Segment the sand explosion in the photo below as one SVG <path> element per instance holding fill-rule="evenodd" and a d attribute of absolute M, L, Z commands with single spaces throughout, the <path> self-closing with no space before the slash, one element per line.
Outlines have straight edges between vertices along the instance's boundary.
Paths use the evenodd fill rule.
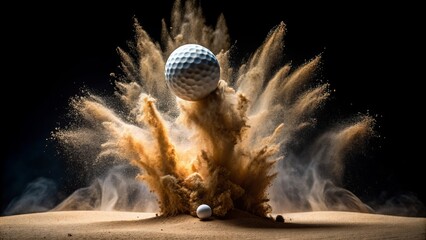
<path fill-rule="evenodd" d="M 121 74 L 112 74 L 116 81 L 116 95 L 121 102 L 112 104 L 110 100 L 91 94 L 74 98 L 71 104 L 77 116 L 75 123 L 65 129 L 55 131 L 55 137 L 73 149 L 83 149 L 96 155 L 96 161 L 114 159 L 132 164 L 140 169 L 137 179 L 142 180 L 156 196 L 161 214 L 168 216 L 184 213 L 194 215 L 197 207 L 203 203 L 211 206 L 215 216 L 225 216 L 230 210 L 237 208 L 261 216 L 266 216 L 272 211 L 297 210 L 344 210 L 369 211 L 369 207 L 348 191 L 340 187 L 344 166 L 343 160 L 346 153 L 372 133 L 373 119 L 366 116 L 322 130 L 309 141 L 303 141 L 301 136 L 314 129 L 316 121 L 315 114 L 329 96 L 328 84 L 314 82 L 315 72 L 320 62 L 320 55 L 294 70 L 289 64 L 281 65 L 285 26 L 283 22 L 273 28 L 262 45 L 240 66 L 236 67 L 229 61 L 232 54 L 229 35 L 224 17 L 220 16 L 214 28 L 207 26 L 201 10 L 194 1 L 176 2 L 173 8 L 170 28 L 163 20 L 161 44 L 154 42 L 135 19 L 136 38 L 127 51 L 117 48 L 121 59 Z M 178 99 L 167 88 L 164 77 L 165 60 L 174 49 L 186 43 L 196 43 L 206 47 L 216 54 L 221 66 L 221 79 L 217 90 L 202 101 L 190 102 Z M 55 209 L 81 209 L 74 194 Z M 293 151 L 295 145 L 304 145 L 297 151 Z M 83 195 L 90 198 L 86 190 Z"/>

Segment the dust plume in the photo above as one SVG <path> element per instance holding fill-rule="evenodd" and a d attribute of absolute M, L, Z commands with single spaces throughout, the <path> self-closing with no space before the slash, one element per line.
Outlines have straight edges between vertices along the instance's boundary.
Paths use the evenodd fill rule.
<path fill-rule="evenodd" d="M 36 179 L 27 185 L 23 193 L 19 196 L 13 199 L 8 205 L 3 213 L 5 215 L 11 215 L 27 213 L 40 212 L 47 211 L 51 209 L 55 206 L 56 202 L 55 195 L 57 191 L 57 185 L 53 180 L 41 177 Z"/>
<path fill-rule="evenodd" d="M 136 178 L 145 184 L 156 196 L 161 214 L 168 216 L 184 213 L 193 215 L 200 204 L 211 205 L 214 216 L 225 216 L 230 210 L 237 208 L 265 217 L 272 211 L 337 209 L 369 212 L 370 208 L 361 202 L 355 195 L 341 187 L 345 155 L 364 142 L 373 132 L 374 120 L 366 115 L 349 123 L 332 125 L 309 141 L 303 141 L 303 135 L 315 130 L 317 112 L 329 97 L 328 85 L 315 81 L 315 73 L 321 61 L 320 54 L 296 69 L 289 64 L 282 64 L 283 39 L 286 31 L 285 24 L 281 23 L 271 30 L 264 42 L 248 59 L 239 66 L 232 64 L 228 31 L 224 16 L 220 16 L 215 27 L 207 26 L 200 7 L 193 1 L 176 1 L 172 11 L 171 23 L 162 22 L 162 44 L 152 40 L 139 23 L 135 20 L 135 38 L 127 50 L 119 47 L 117 51 L 121 58 L 120 73 L 112 74 L 116 81 L 116 93 L 119 103 L 88 93 L 73 99 L 72 104 L 76 121 L 65 129 L 60 129 L 53 134 L 74 152 L 84 152 L 84 161 L 88 162 L 91 154 L 94 162 L 111 161 L 130 164 L 141 170 Z M 167 88 L 164 77 L 164 67 L 166 59 L 173 50 L 185 43 L 196 43 L 206 47 L 216 54 L 221 66 L 221 79 L 216 90 L 205 99 L 194 103 L 178 99 Z M 93 198 L 93 190 L 85 189 L 72 195 L 57 208 L 66 209 L 76 204 L 76 199 Z M 294 146 L 303 146 L 303 151 L 293 151 Z"/>
<path fill-rule="evenodd" d="M 139 181 L 135 179 L 136 172 L 130 166 L 123 165 L 117 165 L 108 170 L 104 175 L 93 180 L 89 187 L 79 189 L 73 193 L 54 208 L 52 210 L 56 211 L 71 210 L 98 210 L 109 211 L 113 210 L 128 211 L 155 211 L 157 207 L 153 196 L 149 191 L 146 186 Z"/>

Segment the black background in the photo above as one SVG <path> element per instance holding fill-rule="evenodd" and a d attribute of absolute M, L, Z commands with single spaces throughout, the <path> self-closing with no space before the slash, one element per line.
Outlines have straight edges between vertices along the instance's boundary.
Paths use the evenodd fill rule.
<path fill-rule="evenodd" d="M 419 86 L 424 79 L 424 60 L 419 60 L 424 49 L 420 35 L 424 28 L 421 23 L 419 6 L 390 4 L 375 6 L 362 3 L 323 5 L 317 4 L 262 1 L 255 3 L 234 3 L 230 6 L 227 1 L 200 1 L 209 24 L 213 25 L 221 12 L 225 15 L 233 43 L 237 41 L 238 52 L 245 58 L 260 45 L 271 28 L 284 21 L 288 30 L 285 39 L 285 58 L 296 66 L 323 52 L 321 79 L 328 81 L 335 90 L 326 112 L 339 119 L 353 117 L 359 112 L 377 116 L 376 132 L 379 137 L 370 142 L 364 153 L 349 161 L 346 170 L 345 186 L 366 201 L 402 194 L 412 194 L 425 202 L 425 191 L 421 184 L 425 179 L 422 165 L 425 159 L 423 152 L 424 122 L 419 115 L 423 114 L 423 90 Z M 161 19 L 169 17 L 173 1 L 153 1 L 148 4 L 141 1 L 137 4 L 123 2 L 93 6 L 81 4 L 57 5 L 21 5 L 3 9 L 14 17 L 2 19 L 2 75 L 3 91 L 1 102 L 2 112 L 1 191 L 0 211 L 4 210 L 9 201 L 20 194 L 28 183 L 41 176 L 53 179 L 58 182 L 61 190 L 66 194 L 83 185 L 66 185 L 65 157 L 58 155 L 55 142 L 46 140 L 57 125 L 65 125 L 63 116 L 68 112 L 69 99 L 85 88 L 104 94 L 111 94 L 114 88 L 108 74 L 117 70 L 119 59 L 116 53 L 116 47 L 126 47 L 126 41 L 133 39 L 133 16 L 137 17 L 141 24 L 154 39 L 159 40 Z"/>

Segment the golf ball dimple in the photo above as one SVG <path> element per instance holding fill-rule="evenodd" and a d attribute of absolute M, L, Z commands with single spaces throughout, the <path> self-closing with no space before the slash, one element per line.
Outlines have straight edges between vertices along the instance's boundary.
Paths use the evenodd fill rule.
<path fill-rule="evenodd" d="M 203 219 L 207 219 L 207 218 L 211 217 L 212 213 L 212 212 L 211 208 L 207 205 L 206 204 L 202 204 L 197 208 L 196 213 L 199 218 L 203 220 Z"/>
<path fill-rule="evenodd" d="M 220 67 L 217 59 L 213 53 L 209 49 L 197 44 L 187 44 L 181 46 L 172 52 L 167 61 L 165 67 L 165 76 L 166 82 L 171 91 L 178 97 L 185 100 L 193 101 L 197 101 L 204 98 L 216 89 L 220 76 Z"/>

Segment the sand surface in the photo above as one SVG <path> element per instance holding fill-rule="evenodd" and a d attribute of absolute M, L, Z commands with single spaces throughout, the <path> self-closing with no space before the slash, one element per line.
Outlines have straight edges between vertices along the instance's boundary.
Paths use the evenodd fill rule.
<path fill-rule="evenodd" d="M 196 218 L 185 215 L 167 218 L 163 217 L 156 217 L 154 213 L 123 212 L 85 211 L 61 211 L 0 217 L 0 239 L 164 239 L 265 239 L 426 239 L 426 218 L 414 218 L 346 212 L 314 212 L 292 213 L 283 214 L 286 222 L 282 223 L 273 222 L 273 220 L 260 218 L 240 211 L 235 211 L 226 219 L 213 219 L 206 221 L 202 221 Z"/>

